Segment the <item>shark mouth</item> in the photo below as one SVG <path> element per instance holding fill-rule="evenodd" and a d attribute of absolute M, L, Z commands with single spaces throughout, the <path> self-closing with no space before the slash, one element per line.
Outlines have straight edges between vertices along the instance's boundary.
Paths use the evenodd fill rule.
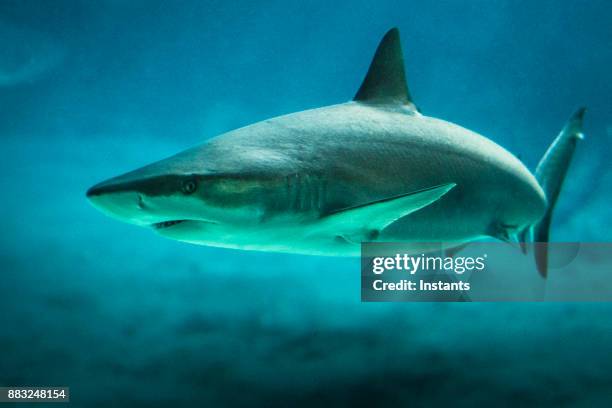
<path fill-rule="evenodd" d="M 173 220 L 169 221 L 166 221 L 152 224 L 152 227 L 157 230 L 165 229 L 187 221 L 188 220 Z"/>
<path fill-rule="evenodd" d="M 206 220 L 202 220 L 184 219 L 182 220 L 171 220 L 157 223 L 151 224 L 151 227 L 158 231 L 161 230 L 167 229 L 174 226 L 184 223 L 188 223 L 189 222 L 203 224 L 201 223 L 210 224 L 217 224 L 217 222 Z"/>

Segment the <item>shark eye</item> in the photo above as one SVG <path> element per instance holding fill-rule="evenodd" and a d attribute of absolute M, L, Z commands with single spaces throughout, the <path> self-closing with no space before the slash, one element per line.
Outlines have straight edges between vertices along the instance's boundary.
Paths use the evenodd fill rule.
<path fill-rule="evenodd" d="M 182 187 L 182 192 L 185 194 L 191 194 L 195 192 L 197 188 L 197 185 L 195 180 L 191 179 L 183 182 Z"/>

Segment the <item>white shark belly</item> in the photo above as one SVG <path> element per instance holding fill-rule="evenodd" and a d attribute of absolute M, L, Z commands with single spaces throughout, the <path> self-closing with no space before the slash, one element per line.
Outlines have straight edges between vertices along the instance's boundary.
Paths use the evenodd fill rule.
<path fill-rule="evenodd" d="M 159 232 L 165 237 L 197 245 L 234 249 L 297 254 L 323 256 L 344 256 L 348 257 L 359 256 L 361 252 L 361 241 L 354 241 L 331 231 L 322 231 L 317 222 L 306 224 L 289 223 L 268 225 L 249 228 L 233 228 L 226 226 L 215 226 L 206 223 L 186 222 Z M 425 241 L 407 239 L 403 241 L 405 250 L 415 254 L 443 248 L 437 240 Z M 458 239 L 448 239 L 441 243 L 452 247 Z M 475 237 L 463 237 L 462 242 L 475 239 Z M 373 241 L 384 241 L 384 239 L 374 239 Z"/>

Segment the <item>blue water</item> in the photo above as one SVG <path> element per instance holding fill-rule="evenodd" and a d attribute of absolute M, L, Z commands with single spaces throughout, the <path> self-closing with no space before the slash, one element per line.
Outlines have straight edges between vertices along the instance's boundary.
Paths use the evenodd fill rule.
<path fill-rule="evenodd" d="M 612 398 L 612 305 L 601 304 L 360 304 L 359 260 L 254 253 L 199 247 L 163 239 L 148 231 L 106 218 L 89 205 L 83 193 L 94 183 L 174 153 L 224 131 L 277 115 L 349 100 L 357 90 L 379 39 L 393 25 L 401 30 L 409 84 L 414 99 L 424 113 L 458 123 L 493 139 L 521 157 L 531 169 L 574 109 L 586 105 L 585 140 L 579 147 L 554 219 L 553 240 L 610 241 L 612 169 L 609 164 L 612 145 L 612 4 L 608 1 L 274 1 L 64 1 L 5 1 L 0 2 L 0 107 L 2 213 L 0 303 L 0 385 L 70 385 L 72 406 L 274 406 L 451 404 L 584 406 L 603 405 Z"/>

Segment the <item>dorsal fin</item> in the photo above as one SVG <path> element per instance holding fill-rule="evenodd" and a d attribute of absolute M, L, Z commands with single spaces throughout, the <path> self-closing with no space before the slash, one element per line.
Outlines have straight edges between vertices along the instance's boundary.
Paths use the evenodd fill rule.
<path fill-rule="evenodd" d="M 393 28 L 385 34 L 378 47 L 365 78 L 362 84 L 354 98 L 355 101 L 377 104 L 401 104 L 416 109 L 407 87 L 403 58 L 400 41 L 399 32 L 398 28 Z"/>

